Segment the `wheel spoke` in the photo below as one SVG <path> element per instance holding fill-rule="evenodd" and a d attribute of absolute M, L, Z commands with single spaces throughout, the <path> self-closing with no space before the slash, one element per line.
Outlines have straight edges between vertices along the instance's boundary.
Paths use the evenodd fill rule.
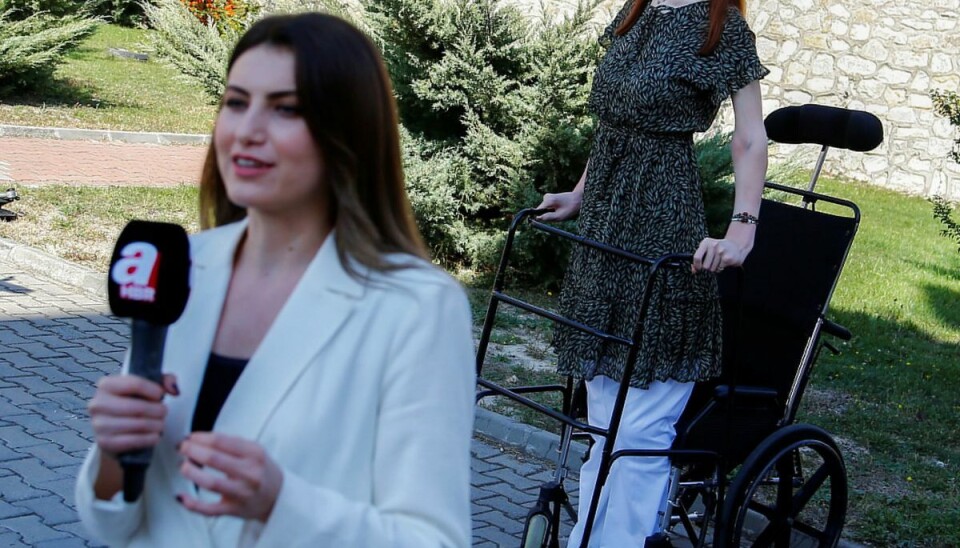
<path fill-rule="evenodd" d="M 748 509 L 755 511 L 763 516 L 769 520 L 773 519 L 776 511 L 775 507 L 769 505 L 763 504 L 757 501 L 751 500 L 748 504 Z"/>
<path fill-rule="evenodd" d="M 792 503 L 792 516 L 797 516 L 823 484 L 829 476 L 828 466 L 824 463 L 819 467 L 815 473 L 810 476 L 808 481 L 804 483 L 794 496 Z"/>
<path fill-rule="evenodd" d="M 825 532 L 807 524 L 796 520 L 793 524 L 793 528 L 798 531 L 817 540 L 822 543 L 826 538 L 826 534 Z"/>
<path fill-rule="evenodd" d="M 777 546 L 785 548 L 789 547 L 791 538 L 789 523 L 790 518 L 794 517 L 792 505 L 793 483 L 794 476 L 792 468 L 793 464 L 790 459 L 782 459 L 777 464 L 779 479 L 777 487 L 776 518 L 773 524 L 774 540 Z"/>

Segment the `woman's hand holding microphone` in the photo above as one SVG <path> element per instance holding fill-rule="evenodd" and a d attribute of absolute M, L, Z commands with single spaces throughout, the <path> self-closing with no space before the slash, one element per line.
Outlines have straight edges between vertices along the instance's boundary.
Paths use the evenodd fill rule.
<path fill-rule="evenodd" d="M 283 483 L 283 471 L 257 442 L 213 432 L 195 432 L 178 445 L 178 450 L 183 459 L 180 472 L 198 487 L 222 495 L 219 502 L 205 502 L 185 494 L 177 494 L 177 501 L 190 511 L 209 516 L 228 515 L 265 521 L 269 518 Z M 113 375 L 102 378 L 97 384 L 97 391 L 88 406 L 96 443 L 102 454 L 100 470 L 94 487 L 96 498 L 108 501 L 122 489 L 123 473 L 116 456 L 129 451 L 155 446 L 161 440 L 167 408 L 162 399 L 167 395 L 176 396 L 180 394 L 174 375 L 166 374 L 161 385 L 134 375 Z M 211 474 L 204 468 L 217 469 L 223 476 Z"/>

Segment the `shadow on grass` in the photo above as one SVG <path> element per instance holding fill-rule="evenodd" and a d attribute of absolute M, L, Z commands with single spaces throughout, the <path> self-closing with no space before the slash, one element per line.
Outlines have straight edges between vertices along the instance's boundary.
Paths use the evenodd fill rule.
<path fill-rule="evenodd" d="M 816 397 L 802 407 L 804 413 L 813 413 L 808 419 L 850 442 L 845 449 L 852 496 L 848 524 L 852 538 L 878 546 L 960 546 L 960 531 L 942 526 L 957 519 L 955 474 L 960 462 L 960 422 L 956 395 L 960 390 L 960 367 L 957 362 L 957 341 L 932 336 L 909 320 L 894 316 L 884 317 L 837 307 L 829 317 L 852 330 L 855 339 L 842 345 L 839 357 L 824 352 L 817 363 L 810 388 L 831 395 L 826 405 L 816 405 Z M 954 309 L 959 295 L 954 291 L 933 285 L 924 288 L 938 314 L 955 328 L 960 325 L 960 310 Z"/>
<path fill-rule="evenodd" d="M 960 281 L 960 261 L 952 268 L 947 266 L 912 260 L 905 260 L 904 262 L 914 266 L 923 271 L 933 274 L 939 278 L 940 278 L 952 281 Z"/>
<path fill-rule="evenodd" d="M 112 101 L 106 101 L 99 97 L 98 90 L 85 84 L 79 85 L 71 80 L 57 77 L 51 74 L 37 76 L 29 89 L 10 93 L 2 100 L 5 104 L 22 106 L 39 107 L 45 106 L 103 108 L 125 106 Z"/>
<path fill-rule="evenodd" d="M 946 325 L 954 329 L 960 329 L 960 292 L 941 285 L 929 284 L 925 284 L 922 289 L 937 317 Z"/>
<path fill-rule="evenodd" d="M 907 458 L 903 455 L 923 455 L 940 454 L 960 467 L 960 415 L 956 411 L 956 394 L 960 392 L 960 365 L 957 361 L 957 341 L 933 337 L 909 321 L 835 309 L 829 316 L 849 328 L 855 338 L 844 345 L 839 356 L 823 353 L 817 365 L 813 387 L 841 391 L 854 397 L 862 407 L 863 415 L 845 413 L 840 419 L 850 429 L 845 433 L 874 448 L 889 451 L 891 459 Z M 926 289 L 938 307 L 936 312 L 953 326 L 960 326 L 960 311 L 954 306 L 960 294 L 934 285 Z"/>

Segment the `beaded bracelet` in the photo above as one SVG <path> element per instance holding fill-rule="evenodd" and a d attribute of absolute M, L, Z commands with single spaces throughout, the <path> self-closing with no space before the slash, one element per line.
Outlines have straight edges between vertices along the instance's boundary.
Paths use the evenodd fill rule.
<path fill-rule="evenodd" d="M 731 217 L 731 221 L 735 221 L 748 224 L 752 224 L 756 225 L 759 224 L 759 218 L 747 212 L 743 212 L 735 214 Z"/>

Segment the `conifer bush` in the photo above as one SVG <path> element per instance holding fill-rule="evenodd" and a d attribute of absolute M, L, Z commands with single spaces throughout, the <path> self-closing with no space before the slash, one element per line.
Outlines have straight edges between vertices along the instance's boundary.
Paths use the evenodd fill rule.
<path fill-rule="evenodd" d="M 90 9 L 92 13 L 112 23 L 127 27 L 137 27 L 141 25 L 143 21 L 143 7 L 140 0 L 89 0 Z"/>
<path fill-rule="evenodd" d="M 147 24 L 156 31 L 151 37 L 151 46 L 155 55 L 178 71 L 183 79 L 200 85 L 211 103 L 216 103 L 223 94 L 226 64 L 233 46 L 246 29 L 256 20 L 264 15 L 312 10 L 330 12 L 349 18 L 351 14 L 343 0 L 185 0 L 151 0 L 142 4 Z"/>
<path fill-rule="evenodd" d="M 601 0 L 580 0 L 574 11 L 562 20 L 545 14 L 531 16 L 502 0 L 370 0 L 352 4 L 343 0 L 317 0 L 313 7 L 345 16 L 371 36 L 383 52 L 392 79 L 400 113 L 407 186 L 418 224 L 435 257 L 444 264 L 484 271 L 495 266 L 513 213 L 539 204 L 544 193 L 571 191 L 582 173 L 589 154 L 595 123 L 586 106 L 593 73 L 602 52 L 592 20 Z M 147 16 L 158 31 L 158 52 L 189 77 L 202 83 L 213 100 L 222 94 L 223 66 L 239 30 L 200 23 L 179 0 L 157 0 L 156 8 L 148 8 Z M 559 281 L 566 266 L 568 246 L 539 232 L 526 231 L 515 244 L 517 273 L 527 280 L 549 285 Z M 698 143 L 698 150 L 706 162 L 703 172 L 706 199 L 723 203 L 717 212 L 710 213 L 713 234 L 725 226 L 732 200 L 729 136 L 718 135 Z M 304 0 L 271 0 L 259 4 L 260 14 L 297 11 Z"/>
<path fill-rule="evenodd" d="M 580 176 L 588 155 L 594 126 L 586 105 L 592 73 L 600 52 L 595 30 L 589 22 L 599 1 L 583 0 L 573 14 L 561 21 L 526 16 L 516 8 L 498 0 L 382 0 L 365 4 L 369 23 L 385 57 L 392 78 L 406 137 L 404 141 L 408 186 L 417 219 L 438 260 L 480 270 L 495 264 L 512 214 L 522 208 L 536 206 L 544 193 L 570 190 Z M 518 242 L 519 271 L 540 282 L 559 278 L 565 264 L 565 247 L 528 234 Z"/>
<path fill-rule="evenodd" d="M 163 61 L 177 69 L 183 79 L 199 84 L 212 104 L 219 100 L 224 90 L 224 73 L 230 51 L 247 25 L 243 21 L 236 26 L 208 24 L 192 12 L 190 8 L 180 0 L 158 0 L 143 4 L 146 19 L 155 31 L 150 38 L 153 51 Z"/>
<path fill-rule="evenodd" d="M 481 270 L 494 267 L 514 211 L 538 205 L 544 193 L 572 190 L 587 161 L 595 124 L 586 106 L 595 65 L 602 52 L 592 20 L 599 1 L 582 0 L 570 17 L 558 21 L 546 15 L 530 17 L 499 0 L 381 0 L 366 4 L 371 25 L 383 51 L 392 77 L 404 128 L 408 187 L 419 224 L 439 260 Z M 731 163 L 728 134 L 717 134 L 697 142 L 711 234 L 723 233 L 732 207 Z M 516 242 L 517 273 L 529 280 L 550 285 L 559 281 L 566 266 L 569 245 L 529 230 Z"/>
<path fill-rule="evenodd" d="M 94 31 L 97 21 L 83 16 L 68 16 L 55 17 L 45 13 L 30 13 L 16 12 L 0 2 L 0 96 L 31 89 L 48 80 L 56 66 L 68 52 L 77 47 L 80 41 Z"/>
<path fill-rule="evenodd" d="M 75 14 L 82 11 L 89 11 L 93 4 L 88 4 L 86 0 L 0 0 L 0 11 L 5 14 L 4 21 L 20 21 L 37 14 L 59 17 Z"/>

